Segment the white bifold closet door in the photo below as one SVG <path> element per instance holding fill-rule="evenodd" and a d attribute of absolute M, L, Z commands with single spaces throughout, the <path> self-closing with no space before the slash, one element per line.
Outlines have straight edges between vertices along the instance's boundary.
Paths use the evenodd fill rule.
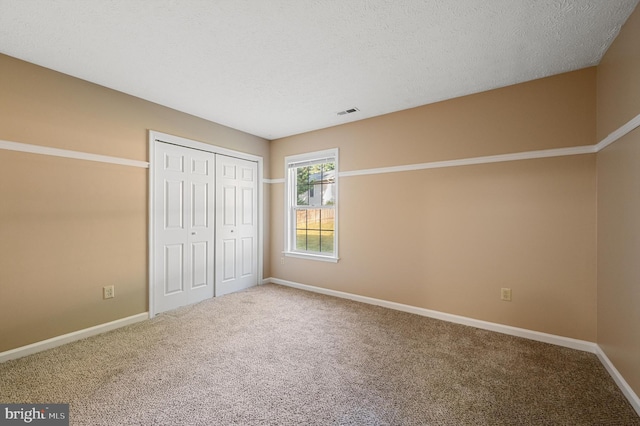
<path fill-rule="evenodd" d="M 257 285 L 258 277 L 258 265 L 257 252 L 258 233 L 257 221 L 258 217 L 257 178 L 257 163 L 249 161 L 222 155 L 216 155 L 216 291 L 216 297 Z"/>
<path fill-rule="evenodd" d="M 250 161 L 161 142 L 154 144 L 153 183 L 153 269 L 152 298 L 155 314 L 213 297 L 222 295 L 257 285 L 258 281 L 258 232 L 257 163 Z"/>
<path fill-rule="evenodd" d="M 214 293 L 214 204 L 215 154 L 164 143 L 156 143 L 154 158 L 154 275 L 153 295 L 155 314 L 213 297 Z"/>

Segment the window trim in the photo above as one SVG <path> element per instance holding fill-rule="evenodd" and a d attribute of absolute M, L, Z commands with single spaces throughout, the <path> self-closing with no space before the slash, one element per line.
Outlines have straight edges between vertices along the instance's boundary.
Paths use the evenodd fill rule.
<path fill-rule="evenodd" d="M 288 257 L 292 257 L 319 261 L 332 262 L 338 262 L 338 242 L 339 222 L 338 218 L 339 194 L 339 152 L 338 148 L 331 149 L 301 154 L 286 156 L 284 163 L 285 172 L 284 177 L 284 213 L 285 219 L 284 234 L 284 247 L 283 254 Z M 294 194 L 295 184 L 292 180 L 290 170 L 292 164 L 315 161 L 316 160 L 332 159 L 335 164 L 335 186 L 334 193 L 335 201 L 332 208 L 334 211 L 334 240 L 333 253 L 329 255 L 320 253 L 300 251 L 295 249 L 295 221 L 294 216 L 296 195 Z"/>

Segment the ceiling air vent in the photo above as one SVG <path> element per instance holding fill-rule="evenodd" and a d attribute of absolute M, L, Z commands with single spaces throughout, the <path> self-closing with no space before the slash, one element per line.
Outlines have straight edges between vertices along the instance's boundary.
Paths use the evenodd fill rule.
<path fill-rule="evenodd" d="M 359 111 L 359 109 L 354 107 L 343 111 L 338 112 L 337 115 L 341 116 L 344 115 L 353 113 Z"/>

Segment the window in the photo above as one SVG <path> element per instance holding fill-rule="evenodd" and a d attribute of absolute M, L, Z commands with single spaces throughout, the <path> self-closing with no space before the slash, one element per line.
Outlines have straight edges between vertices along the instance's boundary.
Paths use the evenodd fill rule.
<path fill-rule="evenodd" d="M 337 241 L 338 149 L 286 157 L 285 184 L 286 220 L 285 255 L 337 262 L 338 258 Z"/>

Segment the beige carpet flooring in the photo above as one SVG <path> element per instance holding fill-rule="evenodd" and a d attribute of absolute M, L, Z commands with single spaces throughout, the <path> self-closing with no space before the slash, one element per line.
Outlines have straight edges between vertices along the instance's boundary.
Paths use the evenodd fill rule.
<path fill-rule="evenodd" d="M 640 420 L 595 355 L 409 314 L 274 285 L 265 285 L 177 310 L 131 326 L 0 365 L 0 402 L 47 403 L 70 403 L 71 425 L 640 425 Z"/>

